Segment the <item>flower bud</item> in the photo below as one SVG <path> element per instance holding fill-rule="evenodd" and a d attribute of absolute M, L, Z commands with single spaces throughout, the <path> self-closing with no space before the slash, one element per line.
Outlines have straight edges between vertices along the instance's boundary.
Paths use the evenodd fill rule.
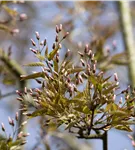
<path fill-rule="evenodd" d="M 20 21 L 23 21 L 27 19 L 28 18 L 26 14 L 24 13 L 20 14 L 19 18 L 20 16 Z"/>
<path fill-rule="evenodd" d="M 39 53 L 38 52 L 37 50 L 30 48 L 31 51 L 35 54 Z"/>
<path fill-rule="evenodd" d="M 82 66 L 86 67 L 85 66 L 85 63 L 83 59 L 80 59 Z"/>
<path fill-rule="evenodd" d="M 84 55 L 84 54 L 78 51 L 78 53 L 82 58 Z"/>
<path fill-rule="evenodd" d="M 66 33 L 63 37 L 64 40 L 69 34 L 69 32 L 66 32 Z"/>
<path fill-rule="evenodd" d="M 88 44 L 85 45 L 84 53 L 88 53 Z"/>
<path fill-rule="evenodd" d="M 12 121 L 10 117 L 8 117 L 8 121 L 10 125 L 12 125 Z"/>
<path fill-rule="evenodd" d="M 16 90 L 16 93 L 20 96 L 22 96 L 22 93 L 20 91 Z"/>
<path fill-rule="evenodd" d="M 55 49 L 55 43 L 53 43 L 52 49 Z"/>
<path fill-rule="evenodd" d="M 35 32 L 37 40 L 41 39 L 40 38 L 39 32 Z"/>
<path fill-rule="evenodd" d="M 2 132 L 3 130 L 5 133 L 5 128 L 4 123 L 1 123 Z"/>
<path fill-rule="evenodd" d="M 68 49 L 65 55 L 65 59 L 66 58 L 69 56 L 70 50 Z"/>
<path fill-rule="evenodd" d="M 118 80 L 118 76 L 117 73 L 114 73 L 114 79 L 117 83 Z"/>
<path fill-rule="evenodd" d="M 55 40 L 55 42 L 58 42 L 59 41 L 58 36 L 59 35 L 56 35 Z"/>
<path fill-rule="evenodd" d="M 19 115 L 17 111 L 15 117 L 16 121 L 18 121 Z"/>
<path fill-rule="evenodd" d="M 36 44 L 32 38 L 31 41 L 31 42 L 33 46 L 36 46 Z"/>
<path fill-rule="evenodd" d="M 11 32 L 12 35 L 14 36 L 20 32 L 20 30 L 18 29 L 13 29 Z"/>
<path fill-rule="evenodd" d="M 45 47 L 47 42 L 45 38 L 44 40 L 44 44 L 43 42 L 44 45 Z"/>
<path fill-rule="evenodd" d="M 63 31 L 62 30 L 62 24 L 60 24 L 59 27 L 59 32 Z"/>
<path fill-rule="evenodd" d="M 58 47 L 59 45 L 59 49 L 63 48 L 61 47 L 63 46 L 59 43 Z"/>
<path fill-rule="evenodd" d="M 56 33 L 59 33 L 59 28 L 57 24 L 56 27 Z"/>

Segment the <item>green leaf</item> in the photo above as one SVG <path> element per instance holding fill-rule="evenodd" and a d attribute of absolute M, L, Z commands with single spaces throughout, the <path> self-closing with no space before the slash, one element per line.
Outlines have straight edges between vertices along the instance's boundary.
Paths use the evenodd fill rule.
<path fill-rule="evenodd" d="M 118 110 L 118 105 L 114 103 L 112 103 L 111 111 L 115 111 Z"/>
<path fill-rule="evenodd" d="M 0 5 L 3 5 L 9 3 L 11 1 L 0 1 Z"/>
<path fill-rule="evenodd" d="M 82 92 L 78 91 L 76 95 L 73 99 L 82 99 L 80 98 L 84 97 L 84 92 Z"/>
<path fill-rule="evenodd" d="M 95 76 L 91 75 L 90 77 L 89 75 L 89 79 L 90 81 L 93 85 L 97 85 L 98 83 L 97 78 Z"/>
<path fill-rule="evenodd" d="M 42 72 L 37 72 L 39 73 L 35 73 L 28 75 L 21 75 L 21 80 L 35 79 L 36 78 L 40 77 L 44 77 L 44 73 Z"/>
<path fill-rule="evenodd" d="M 38 53 L 37 55 L 36 53 L 36 57 L 41 61 L 44 61 L 45 59 L 45 57 Z"/>
<path fill-rule="evenodd" d="M 89 114 L 90 113 L 90 109 L 86 106 L 83 107 L 83 111 L 85 114 Z"/>
<path fill-rule="evenodd" d="M 7 11 L 10 16 L 15 17 L 18 15 L 17 11 L 16 11 L 12 9 L 11 9 L 5 5 L 1 6 L 6 10 L 4 11 Z"/>
<path fill-rule="evenodd" d="M 111 60 L 119 60 L 123 58 L 125 58 L 126 54 L 125 52 L 121 52 L 123 53 L 114 54 L 116 55 L 112 56 Z"/>
<path fill-rule="evenodd" d="M 127 125 L 118 125 L 114 127 L 119 130 L 129 131 L 127 132 L 132 132 L 132 129 Z"/>
<path fill-rule="evenodd" d="M 54 67 L 54 71 L 58 72 L 58 62 L 57 64 L 56 60 L 53 60 Z"/>
<path fill-rule="evenodd" d="M 10 148 L 8 146 L 6 141 L 0 141 L 0 150 L 10 150 Z"/>
<path fill-rule="evenodd" d="M 47 59 L 48 53 L 48 46 L 46 46 L 45 52 L 45 56 Z"/>
<path fill-rule="evenodd" d="M 29 118 L 38 117 L 36 116 L 41 116 L 46 113 L 47 113 L 47 109 L 46 108 L 42 108 L 42 109 L 34 111 Z"/>
<path fill-rule="evenodd" d="M 10 78 L 6 77 L 2 80 L 3 84 L 12 86 L 15 85 L 16 82 L 13 78 L 9 77 Z"/>
<path fill-rule="evenodd" d="M 109 87 L 109 88 L 102 91 L 102 94 L 107 94 L 113 91 L 113 89 L 117 87 L 117 85 L 113 85 Z"/>
<path fill-rule="evenodd" d="M 114 117 L 118 116 L 116 117 L 122 117 L 127 116 L 127 113 L 123 111 L 117 110 L 111 111 L 111 114 L 116 116 Z"/>
<path fill-rule="evenodd" d="M 109 105 L 108 103 L 105 109 L 106 112 L 110 111 L 114 112 L 119 109 L 118 108 L 117 104 L 113 103 L 109 103 Z"/>
<path fill-rule="evenodd" d="M 52 60 L 56 54 L 59 49 L 58 45 L 54 50 L 52 50 L 48 56 L 48 60 Z"/>
<path fill-rule="evenodd" d="M 75 69 L 68 69 L 67 72 L 70 73 L 75 73 L 79 72 L 84 71 L 84 68 L 78 67 L 73 68 Z"/>
<path fill-rule="evenodd" d="M 10 32 L 11 34 L 12 31 L 8 26 L 1 24 L 0 25 L 0 30 L 5 30 L 3 31 Z"/>
<path fill-rule="evenodd" d="M 23 66 L 27 66 L 34 67 L 37 66 L 45 66 L 44 63 L 40 62 L 32 62 L 34 63 L 30 63 Z"/>
<path fill-rule="evenodd" d="M 21 139 L 17 140 L 13 142 L 13 141 L 8 143 L 8 146 L 11 148 L 15 146 L 16 146 L 20 145 L 23 141 L 24 140 Z"/>
<path fill-rule="evenodd" d="M 108 80 L 112 77 L 110 76 L 108 77 L 104 79 L 103 78 L 103 82 L 109 81 Z"/>

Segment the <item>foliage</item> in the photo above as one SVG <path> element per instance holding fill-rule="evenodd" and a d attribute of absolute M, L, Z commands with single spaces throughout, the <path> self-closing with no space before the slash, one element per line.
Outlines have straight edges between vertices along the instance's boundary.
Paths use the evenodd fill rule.
<path fill-rule="evenodd" d="M 0 142 L 0 149 L 3 150 L 20 150 L 21 148 L 26 142 L 25 138 L 30 134 L 26 133 L 25 133 L 22 131 L 19 133 L 18 134 L 16 133 L 18 132 L 19 129 L 20 128 L 26 124 L 27 123 L 26 121 L 21 124 L 20 126 L 21 127 L 17 128 L 17 124 L 19 119 L 18 116 L 19 116 L 17 111 L 15 118 L 15 121 L 9 117 L 8 118 L 9 125 L 11 126 L 12 130 L 12 136 L 11 134 L 7 135 L 7 132 L 5 127 L 3 123 L 1 123 L 1 128 L 5 135 L 5 137 L 1 137 Z M 17 138 L 15 137 L 16 135 L 17 134 L 17 136 Z M 16 120 L 16 124 L 15 122 Z"/>
<path fill-rule="evenodd" d="M 69 130 L 69 132 L 73 133 L 79 138 L 90 138 L 92 130 L 95 134 L 100 135 L 109 130 L 113 128 L 130 132 L 132 131 L 130 125 L 135 123 L 134 116 L 134 102 L 135 90 L 130 90 L 130 87 L 123 91 L 118 94 L 119 85 L 118 78 L 116 72 L 114 75 L 114 81 L 111 81 L 111 76 L 105 77 L 103 72 L 96 68 L 97 64 L 96 55 L 90 50 L 88 45 L 86 45 L 83 53 L 78 52 L 80 56 L 80 60 L 76 66 L 71 62 L 70 57 L 72 55 L 70 50 L 67 50 L 66 54 L 62 61 L 59 61 L 59 54 L 62 49 L 61 42 L 66 38 L 69 33 L 67 32 L 60 40 L 59 37 L 62 29 L 62 25 L 56 27 L 56 35 L 55 42 L 52 47 L 52 51 L 48 54 L 48 48 L 46 38 L 42 44 L 40 44 L 42 48 L 36 46 L 36 43 L 32 40 L 31 40 L 34 47 L 30 49 L 35 55 L 39 60 L 39 62 L 28 64 L 28 66 L 41 66 L 42 71 L 26 75 L 22 75 L 20 80 L 35 79 L 41 86 L 41 88 L 31 89 L 25 89 L 24 93 L 18 92 L 19 95 L 18 100 L 22 103 L 24 110 L 24 114 L 29 118 L 40 116 L 44 118 L 45 122 L 45 126 L 56 128 L 63 126 L 65 130 Z M 40 36 L 38 32 L 36 32 L 36 37 L 39 44 L 40 42 Z M 29 104 L 35 108 L 31 113 L 28 108 Z M 80 86 L 84 86 L 82 90 L 80 90 Z M 122 98 L 119 97 L 121 94 Z"/>
<path fill-rule="evenodd" d="M 22 87 L 15 92 L 20 96 L 16 99 L 22 104 L 20 109 L 23 113 L 29 119 L 39 116 L 41 128 L 44 136 L 40 135 L 46 149 L 51 149 L 48 138 L 52 138 L 60 140 L 71 149 L 81 149 L 81 145 L 77 141 L 71 140 L 72 136 L 66 136 L 62 133 L 54 132 L 49 131 L 67 130 L 78 138 L 93 139 L 100 139 L 104 140 L 107 131 L 113 128 L 125 131 L 132 132 L 130 125 L 135 124 L 134 115 L 134 107 L 135 89 L 130 89 L 130 87 L 123 91 L 119 92 L 120 90 L 117 74 L 115 72 L 113 76 L 106 77 L 105 71 L 110 69 L 115 65 L 124 65 L 128 63 L 125 59 L 125 53 L 121 53 L 112 55 L 110 49 L 106 49 L 104 53 L 104 45 L 106 40 L 116 32 L 117 28 L 110 29 L 106 27 L 104 36 L 102 38 L 102 34 L 97 38 L 93 39 L 87 44 L 86 44 L 84 49 L 80 45 L 78 53 L 79 60 L 76 64 L 71 60 L 73 53 L 68 49 L 63 59 L 60 59 L 60 55 L 62 51 L 62 42 L 66 39 L 70 43 L 73 38 L 73 33 L 66 32 L 63 37 L 64 30 L 62 24 L 56 26 L 56 36 L 51 51 L 49 50 L 47 40 L 41 41 L 40 36 L 38 32 L 35 33 L 37 41 L 37 43 L 31 38 L 31 42 L 34 47 L 29 49 L 34 53 L 38 61 L 27 64 L 23 66 L 32 67 L 40 67 L 41 71 L 26 75 L 22 68 L 16 62 L 10 58 L 11 52 L 11 46 L 6 54 L 1 48 L 0 53 L 0 60 L 2 64 L 0 67 L 0 72 L 3 78 L 3 83 L 7 85 L 12 85 L 21 78 Z M 9 117 L 9 125 L 13 128 L 13 133 L 8 135 L 2 122 L 1 127 L 6 136 L 0 136 L 0 149 L 6 150 L 8 149 L 13 150 L 18 149 L 22 149 L 22 147 L 26 142 L 25 138 L 29 135 L 22 130 L 22 126 L 24 126 L 27 121 L 25 121 L 20 124 L 18 120 L 18 112 L 15 118 L 16 122 Z M 10 17 L 9 21 L 0 22 L 0 30 L 6 31 L 13 35 L 20 31 L 13 26 L 16 21 L 22 21 L 28 17 L 24 14 L 20 14 L 16 11 L 11 9 L 8 4 L 12 2 L 2 1 L 0 4 L 1 9 L 7 12 Z M 40 86 L 40 88 L 30 89 L 26 87 L 22 90 L 27 80 L 31 79 L 34 79 Z M 64 26 L 71 26 L 70 31 L 72 29 L 74 18 L 68 22 L 64 22 Z M 94 30 L 100 30 L 103 25 L 97 25 Z M 116 50 L 116 44 L 114 41 L 112 50 Z M 83 7 L 88 8 L 87 2 L 84 2 Z M 130 136 L 133 145 L 135 145 L 133 137 Z M 37 144 L 35 147 L 41 142 L 37 140 Z M 83 144 L 83 147 L 90 148 Z M 94 2 L 92 7 L 96 7 Z M 57 2 L 58 6 L 61 7 L 59 4 L 61 3 Z M 69 11 L 70 12 L 74 12 L 74 9 Z M 30 107 L 34 108 L 31 111 Z M 5 68 L 2 67 L 4 63 Z M 101 3 L 97 2 L 96 5 Z"/>

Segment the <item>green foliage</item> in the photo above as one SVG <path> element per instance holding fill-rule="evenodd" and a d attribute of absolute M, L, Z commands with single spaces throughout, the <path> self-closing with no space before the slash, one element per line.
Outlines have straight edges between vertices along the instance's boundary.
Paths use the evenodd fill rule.
<path fill-rule="evenodd" d="M 98 64 L 95 56 L 91 50 L 89 50 L 88 46 L 85 47 L 84 53 L 78 52 L 80 56 L 80 60 L 76 66 L 70 60 L 71 52 L 69 49 L 66 53 L 65 56 L 61 62 L 59 60 L 59 49 L 61 49 L 61 41 L 66 38 L 62 38 L 59 42 L 57 39 L 53 45 L 53 50 L 49 54 L 45 51 L 48 49 L 47 44 L 44 44 L 42 48 L 36 49 L 31 49 L 31 50 L 39 59 L 39 63 L 30 63 L 35 66 L 41 66 L 42 72 L 39 72 L 28 75 L 22 75 L 21 80 L 31 79 L 35 79 L 41 86 L 41 88 L 37 89 L 24 90 L 26 91 L 23 95 L 22 93 L 20 98 L 24 108 L 24 114 L 30 118 L 40 116 L 45 119 L 45 126 L 57 128 L 63 126 L 65 130 L 68 130 L 73 133 L 78 137 L 82 138 L 91 136 L 91 130 L 95 131 L 96 134 L 101 133 L 113 128 L 130 132 L 132 131 L 130 125 L 135 123 L 134 116 L 134 105 L 133 103 L 135 94 L 135 90 L 130 91 L 129 88 L 122 92 L 118 94 L 119 85 L 118 78 L 116 72 L 114 75 L 114 81 L 111 81 L 112 76 L 105 77 L 103 72 L 96 69 Z M 31 99 L 29 102 L 35 109 L 33 112 L 29 113 L 28 103 L 28 99 L 23 97 L 29 96 L 27 95 L 31 95 Z M 37 39 L 39 43 L 39 33 L 36 33 Z M 123 98 L 123 100 L 118 97 L 117 99 L 117 95 L 121 95 Z M 83 90 L 79 90 L 79 86 L 83 86 Z M 59 34 L 55 36 L 59 36 L 60 32 L 56 30 L 57 34 Z M 42 55 L 43 49 L 45 54 Z M 113 60 L 117 59 L 114 56 Z M 42 59 L 39 58 L 39 54 Z M 35 42 L 33 41 L 35 46 Z"/>
<path fill-rule="evenodd" d="M 10 126 L 11 126 L 12 130 L 12 134 L 7 135 L 7 131 L 3 123 L 1 123 L 1 128 L 5 135 L 6 136 L 1 136 L 0 141 L 0 150 L 18 150 L 22 149 L 22 147 L 26 142 L 25 138 L 30 134 L 26 133 L 23 133 L 22 131 L 19 133 L 18 134 L 17 133 L 20 127 L 21 129 L 21 126 L 25 126 L 23 125 L 27 123 L 25 122 L 23 123 L 17 128 L 18 118 L 19 120 L 18 115 L 18 113 L 16 113 L 15 120 L 10 118 L 11 117 L 8 117 L 8 121 Z M 16 133 L 17 135 L 17 136 L 15 139 L 15 137 Z"/>

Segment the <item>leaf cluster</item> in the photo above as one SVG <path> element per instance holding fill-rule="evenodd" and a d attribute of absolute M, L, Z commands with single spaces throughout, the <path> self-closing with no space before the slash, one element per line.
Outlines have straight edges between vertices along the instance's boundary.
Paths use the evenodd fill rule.
<path fill-rule="evenodd" d="M 70 59 L 71 53 L 68 49 L 62 61 L 59 61 L 59 53 L 61 50 L 61 43 L 64 38 L 69 34 L 67 32 L 59 41 L 60 27 L 62 26 L 56 26 L 56 36 L 55 41 L 52 47 L 54 49 L 48 54 L 48 48 L 46 40 L 44 41 L 43 48 L 37 47 L 36 48 L 36 44 L 32 39 L 32 43 L 35 48 L 31 50 L 39 60 L 39 62 L 28 64 L 28 66 L 41 66 L 41 71 L 28 75 L 22 75 L 21 80 L 33 79 L 37 81 L 41 86 L 41 88 L 31 89 L 26 89 L 25 87 L 24 93 L 19 92 L 19 96 L 18 100 L 22 103 L 24 110 L 24 114 L 30 118 L 40 116 L 45 118 L 45 126 L 53 126 L 56 128 L 63 126 L 65 130 L 69 129 L 68 130 L 73 133 L 78 137 L 85 138 L 91 134 L 91 131 L 94 131 L 98 135 L 100 131 L 103 132 L 113 128 L 120 130 L 125 130 L 131 132 L 130 125 L 135 123 L 134 116 L 134 102 L 135 90 L 130 91 L 130 89 L 128 88 L 120 93 L 117 92 L 119 88 L 119 84 L 117 74 L 114 74 L 114 81 L 110 80 L 111 76 L 105 77 L 103 72 L 96 68 L 97 64 L 96 58 L 93 52 L 90 50 L 88 45 L 85 46 L 84 52 L 77 52 L 80 56 L 80 61 L 76 66 Z M 30 113 L 28 106 L 29 104 L 36 109 Z M 39 32 L 36 32 L 36 37 L 39 44 L 40 38 Z M 119 96 L 120 95 L 124 98 L 119 100 Z M 84 87 L 81 91 L 80 87 Z"/>

